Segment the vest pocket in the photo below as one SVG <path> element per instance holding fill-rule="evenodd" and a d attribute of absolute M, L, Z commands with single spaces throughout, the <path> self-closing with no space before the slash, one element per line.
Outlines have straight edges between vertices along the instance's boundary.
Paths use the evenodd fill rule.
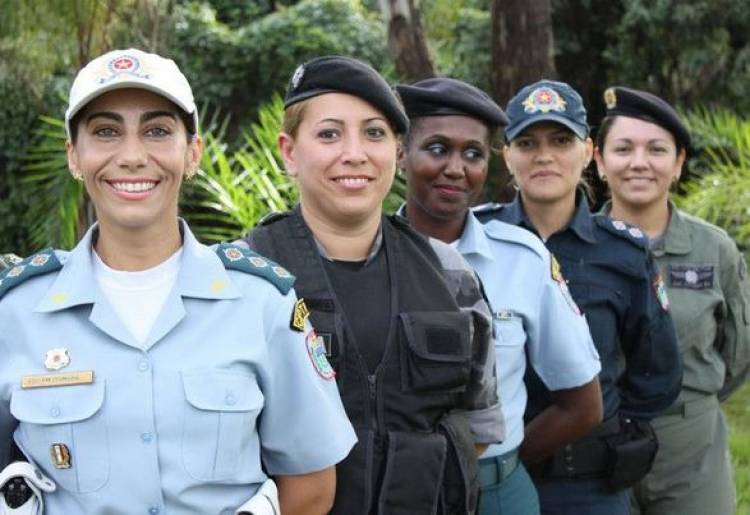
<path fill-rule="evenodd" d="M 186 400 L 182 439 L 182 452 L 183 464 L 188 474 L 196 479 L 204 481 L 226 480 L 230 479 L 241 481 L 247 470 L 257 463 L 260 451 L 257 435 L 256 420 L 265 401 L 254 377 L 245 374 L 226 371 L 213 370 L 181 373 Z"/>
<path fill-rule="evenodd" d="M 107 428 L 102 408 L 105 395 L 105 380 L 97 379 L 93 384 L 33 389 L 17 389 L 12 392 L 10 410 L 14 417 L 20 421 L 21 445 L 31 457 L 59 487 L 73 492 L 84 493 L 96 491 L 105 485 L 109 476 L 109 452 Z M 57 463 L 52 461 L 51 453 L 53 445 L 64 446 L 59 448 L 67 449 L 69 456 L 59 455 Z"/>
<path fill-rule="evenodd" d="M 383 482 L 379 498 L 378 515 L 432 515 L 436 513 L 443 479 L 443 471 L 446 458 L 447 444 L 445 437 L 437 433 L 425 433 L 394 431 L 388 433 L 388 451 Z"/>
<path fill-rule="evenodd" d="M 453 311 L 441 311 L 439 312 L 412 312 L 400 314 L 400 336 L 406 345 L 401 345 L 402 367 L 402 388 L 407 391 L 464 392 L 469 379 L 471 363 L 472 318 L 470 313 Z"/>

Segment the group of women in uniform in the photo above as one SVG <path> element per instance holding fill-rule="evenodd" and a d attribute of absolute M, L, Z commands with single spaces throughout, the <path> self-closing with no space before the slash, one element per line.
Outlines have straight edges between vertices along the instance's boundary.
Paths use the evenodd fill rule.
<path fill-rule="evenodd" d="M 50 515 L 78 513 L 235 513 L 431 515 L 438 514 L 630 513 L 631 500 L 643 514 L 731 512 L 733 500 L 724 421 L 718 404 L 743 382 L 748 368 L 748 290 L 744 260 L 725 232 L 680 212 L 668 199 L 690 146 L 687 132 L 670 105 L 644 92 L 615 87 L 605 94 L 608 112 L 594 147 L 580 96 L 567 84 L 547 80 L 521 88 L 504 111 L 483 92 L 461 80 L 433 79 L 392 89 L 374 69 L 350 57 L 326 56 L 301 64 L 289 81 L 279 146 L 287 171 L 297 182 L 301 201 L 291 212 L 270 214 L 242 240 L 209 248 L 197 242 L 177 212 L 180 184 L 196 171 L 202 150 L 191 86 L 172 61 L 131 49 L 103 54 L 80 71 L 71 90 L 66 120 L 69 171 L 85 185 L 99 219 L 72 252 L 43 251 L 13 266 L 0 279 L 0 347 L 0 466 L 11 462 L 11 446 L 36 468 L 31 489 Z M 489 160 L 501 130 L 505 133 L 502 153 L 519 191 L 514 202 L 471 211 L 486 181 Z M 613 195 L 606 215 L 590 213 L 580 174 L 594 158 Z M 381 206 L 399 165 L 407 176 L 408 196 L 398 215 L 384 216 Z"/>

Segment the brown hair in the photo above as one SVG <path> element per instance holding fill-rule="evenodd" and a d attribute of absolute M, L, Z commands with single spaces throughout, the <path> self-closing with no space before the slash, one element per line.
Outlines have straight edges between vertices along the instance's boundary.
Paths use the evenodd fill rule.
<path fill-rule="evenodd" d="M 303 121 L 305 112 L 310 99 L 295 103 L 284 110 L 282 125 L 282 131 L 287 134 L 296 138 L 299 127 Z"/>

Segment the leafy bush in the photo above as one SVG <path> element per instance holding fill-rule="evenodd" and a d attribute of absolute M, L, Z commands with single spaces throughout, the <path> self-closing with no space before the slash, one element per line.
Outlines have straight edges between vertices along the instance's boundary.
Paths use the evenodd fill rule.
<path fill-rule="evenodd" d="M 683 194 L 676 198 L 678 205 L 687 211 L 727 230 L 744 252 L 750 251 L 750 120 L 725 110 L 711 111 L 706 108 L 686 113 L 685 119 L 701 152 L 691 163 L 691 168 L 696 172 L 695 179 L 682 185 Z"/>

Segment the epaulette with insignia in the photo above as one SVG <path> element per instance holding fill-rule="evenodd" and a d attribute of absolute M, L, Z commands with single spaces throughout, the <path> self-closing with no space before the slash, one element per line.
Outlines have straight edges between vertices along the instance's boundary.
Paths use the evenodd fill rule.
<path fill-rule="evenodd" d="M 15 254 L 11 253 L 7 253 L 0 255 L 0 269 L 5 269 L 10 268 L 18 264 L 23 260 Z"/>
<path fill-rule="evenodd" d="M 56 271 L 62 268 L 62 264 L 58 259 L 53 249 L 49 248 L 32 255 L 0 273 L 0 299 L 13 288 L 33 277 Z"/>
<path fill-rule="evenodd" d="M 215 251 L 227 269 L 236 270 L 262 277 L 272 283 L 282 294 L 286 295 L 294 284 L 295 277 L 284 268 L 272 261 L 251 250 L 230 244 L 222 243 L 215 248 Z"/>
<path fill-rule="evenodd" d="M 472 208 L 472 212 L 479 221 L 483 223 L 495 218 L 495 214 L 502 210 L 504 204 L 493 202 L 489 202 L 487 203 L 481 204 Z"/>
<path fill-rule="evenodd" d="M 594 215 L 593 218 L 596 224 L 608 232 L 628 241 L 641 248 L 648 248 L 648 239 L 641 229 L 620 220 L 613 219 L 604 215 Z"/>
<path fill-rule="evenodd" d="M 274 211 L 265 215 L 259 220 L 258 225 L 265 226 L 284 218 L 288 216 L 290 212 L 289 211 L 283 212 Z"/>

